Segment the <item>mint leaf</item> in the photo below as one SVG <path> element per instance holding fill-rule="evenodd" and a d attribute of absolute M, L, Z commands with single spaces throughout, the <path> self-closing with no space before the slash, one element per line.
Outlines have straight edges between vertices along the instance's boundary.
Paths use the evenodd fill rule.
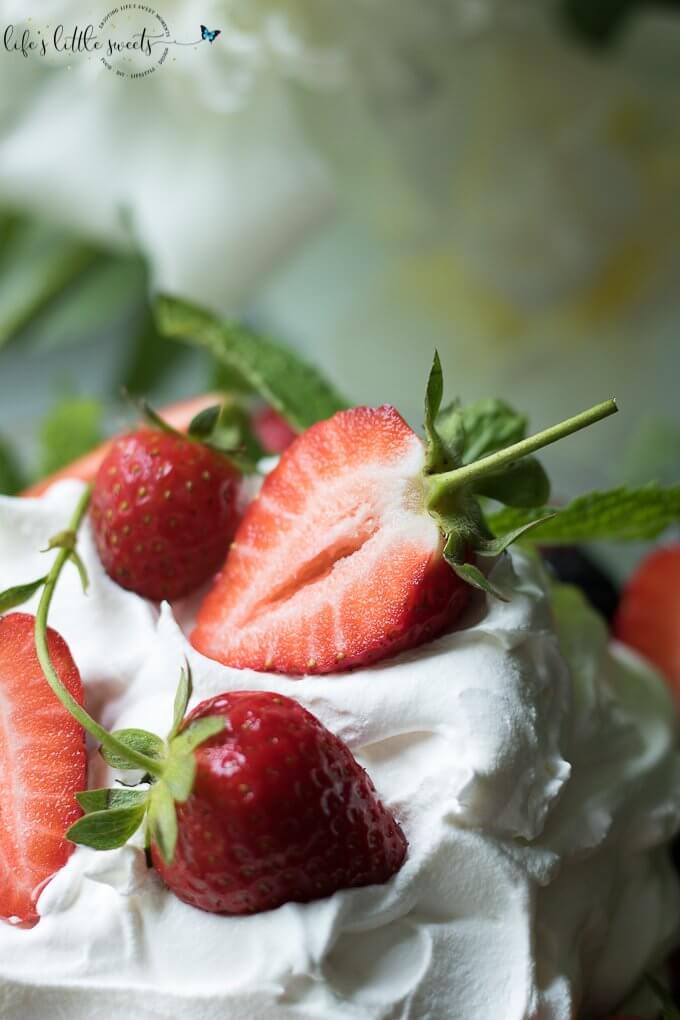
<path fill-rule="evenodd" d="M 436 421 L 436 430 L 448 452 L 453 468 L 463 463 L 463 455 L 465 447 L 465 431 L 460 401 L 456 400 L 450 404 L 438 414 Z"/>
<path fill-rule="evenodd" d="M 126 807 L 116 807 L 86 814 L 68 829 L 66 836 L 73 843 L 89 846 L 97 850 L 110 850 L 123 846 L 137 830 L 143 821 L 146 809 L 145 803 Z"/>
<path fill-rule="evenodd" d="M 540 543 L 569 543 L 600 540 L 647 540 L 655 538 L 670 526 L 680 522 L 680 486 L 662 488 L 654 485 L 638 489 L 620 488 L 602 492 L 595 492 L 579 497 L 563 508 L 545 507 L 529 510 L 506 509 L 487 516 L 487 523 L 495 534 L 499 535 L 552 513 L 552 519 L 536 526 L 531 533 L 531 540 Z"/>
<path fill-rule="evenodd" d="M 161 781 L 152 788 L 149 805 L 148 820 L 150 836 L 157 846 L 162 857 L 166 864 L 172 863 L 178 834 L 178 826 L 174 799 L 166 783 Z"/>
<path fill-rule="evenodd" d="M 0 494 L 14 495 L 24 487 L 25 481 L 18 461 L 11 447 L 0 437 Z"/>
<path fill-rule="evenodd" d="M 103 788 L 83 791 L 76 794 L 76 799 L 86 813 L 104 811 L 110 808 L 138 806 L 145 803 L 148 797 L 149 790 L 133 789 L 121 787 L 111 789 Z"/>
<path fill-rule="evenodd" d="M 513 507 L 541 507 L 550 496 L 550 483 L 544 468 L 535 457 L 529 456 L 521 459 L 502 470 L 479 479 L 472 487 L 474 492 Z"/>
<path fill-rule="evenodd" d="M 96 250 L 75 241 L 58 229 L 41 223 L 23 221 L 16 224 L 2 248 L 0 263 L 0 348 L 34 317 L 54 297 L 60 292 L 97 258 Z"/>
<path fill-rule="evenodd" d="M 132 328 L 125 361 L 120 374 L 111 389 L 116 397 L 122 389 L 131 394 L 142 396 L 154 391 L 186 360 L 191 357 L 191 353 L 179 346 L 168 345 L 166 338 L 159 333 L 151 310 L 146 303 L 145 284 L 144 275 L 141 281 L 143 305 Z"/>
<path fill-rule="evenodd" d="M 25 603 L 44 585 L 47 580 L 46 575 L 32 582 L 10 588 L 0 592 L 0 614 L 5 613 L 12 609 Z"/>
<path fill-rule="evenodd" d="M 184 301 L 163 295 L 157 300 L 155 308 L 157 324 L 161 333 L 175 339 L 183 339 L 209 350 L 215 357 L 244 378 L 263 399 L 283 415 L 296 430 L 300 431 L 348 406 L 346 402 L 318 371 L 293 351 L 247 328 L 226 321 L 222 322 L 209 313 Z"/>
<path fill-rule="evenodd" d="M 152 758 L 161 759 L 165 751 L 165 744 L 157 735 L 141 729 L 129 728 L 116 731 L 112 734 L 119 742 L 135 751 Z M 139 766 L 118 753 L 101 746 L 101 754 L 105 761 L 113 768 L 124 770 L 138 770 Z"/>
<path fill-rule="evenodd" d="M 49 475 L 86 453 L 101 442 L 103 438 L 102 419 L 102 408 L 97 400 L 76 397 L 61 399 L 42 422 L 39 436 L 42 449 L 40 460 L 40 475 Z"/>
<path fill-rule="evenodd" d="M 500 399 L 486 398 L 459 409 L 462 416 L 465 438 L 465 444 L 463 454 L 463 463 L 467 464 L 480 458 L 519 441 L 525 437 L 527 429 L 527 419 Z M 451 414 L 453 410 L 449 409 L 447 413 Z"/>

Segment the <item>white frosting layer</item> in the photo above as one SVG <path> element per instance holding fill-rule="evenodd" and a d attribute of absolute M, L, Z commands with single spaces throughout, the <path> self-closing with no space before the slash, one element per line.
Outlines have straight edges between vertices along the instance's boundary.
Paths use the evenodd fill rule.
<path fill-rule="evenodd" d="M 160 613 L 104 576 L 86 530 L 81 545 L 92 582 L 88 598 L 82 596 L 75 570 L 67 569 L 57 592 L 51 622 L 66 638 L 83 673 L 89 708 L 109 726 L 137 725 L 166 732 L 183 655 L 190 657 L 197 701 L 228 689 L 272 689 L 295 697 L 348 743 L 405 829 L 410 845 L 406 865 L 387 885 L 337 893 L 329 899 L 245 918 L 218 917 L 194 910 L 165 890 L 134 846 L 102 854 L 80 847 L 39 898 L 40 924 L 28 931 L 0 924 L 0 1016 L 33 1020 L 65 1015 L 73 1020 L 282 1020 L 530 1020 L 567 1020 L 597 1016 L 620 1001 L 672 937 L 680 901 L 665 846 L 680 822 L 680 761 L 675 751 L 675 713 L 663 684 L 638 658 L 607 641 L 603 626 L 571 589 L 558 589 L 554 596 L 559 644 L 540 566 L 519 552 L 494 567 L 494 581 L 513 593 L 510 603 L 480 601 L 459 630 L 417 651 L 363 671 L 297 680 L 225 668 L 191 651 L 167 605 Z M 43 501 L 0 500 L 0 589 L 44 574 L 46 539 L 66 525 L 81 486 L 68 482 L 55 486 Z M 107 782 L 106 768 L 96 755 L 90 772 L 94 786 Z"/>

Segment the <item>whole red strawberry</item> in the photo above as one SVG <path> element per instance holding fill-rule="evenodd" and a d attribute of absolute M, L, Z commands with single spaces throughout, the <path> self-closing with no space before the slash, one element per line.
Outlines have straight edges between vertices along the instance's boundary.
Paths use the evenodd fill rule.
<path fill-rule="evenodd" d="M 115 440 L 102 463 L 95 479 L 91 513 L 96 543 L 102 562 L 109 575 L 123 587 L 150 599 L 177 599 L 190 593 L 207 580 L 221 566 L 238 522 L 237 499 L 240 474 L 225 456 L 203 444 L 177 434 L 150 428 L 144 428 Z"/>
<path fill-rule="evenodd" d="M 183 729 L 207 716 L 224 716 L 226 728 L 196 749 L 196 774 L 192 793 L 184 804 L 177 804 L 178 835 L 172 864 L 165 863 L 157 847 L 152 845 L 153 860 L 165 882 L 179 898 L 203 910 L 233 914 L 248 914 L 271 909 L 287 902 L 305 902 L 330 895 L 337 890 L 385 882 L 402 866 L 408 845 L 399 825 L 379 800 L 370 779 L 346 746 L 296 701 L 270 692 L 231 692 L 203 702 L 186 718 Z"/>
<path fill-rule="evenodd" d="M 66 830 L 82 813 L 74 795 L 85 788 L 87 767 L 84 731 L 54 696 L 43 676 L 34 645 L 35 617 L 21 613 L 12 613 L 0 619 L 0 769 L 3 779 L 0 789 L 0 917 L 28 927 L 37 922 L 36 901 L 46 882 L 65 864 L 74 847 L 64 836 Z M 56 632 L 48 630 L 47 641 L 50 657 L 64 685 L 80 705 L 83 700 L 83 690 L 78 670 L 64 641 Z"/>
<path fill-rule="evenodd" d="M 656 665 L 665 675 L 678 704 L 680 706 L 680 542 L 657 549 L 645 558 L 625 587 L 614 622 L 615 635 L 623 642 L 634 648 Z"/>

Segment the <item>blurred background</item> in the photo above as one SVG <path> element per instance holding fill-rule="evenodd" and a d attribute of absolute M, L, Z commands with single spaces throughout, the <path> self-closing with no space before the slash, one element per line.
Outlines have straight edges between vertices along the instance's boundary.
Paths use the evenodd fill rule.
<path fill-rule="evenodd" d="M 557 493 L 565 497 L 595 486 L 677 481 L 680 422 L 678 407 L 680 292 L 680 3 L 623 0 L 299 0 L 206 0 L 199 16 L 221 33 L 212 43 L 173 48 L 164 66 L 141 80 L 122 79 L 105 68 L 96 54 L 28 54 L 0 48 L 0 490 L 10 492 L 86 450 L 128 414 L 120 399 L 122 385 L 159 403 L 213 386 L 216 370 L 207 356 L 158 337 L 149 309 L 155 291 L 171 292 L 266 330 L 316 360 L 354 402 L 395 402 L 416 427 L 422 420 L 422 396 L 434 346 L 441 352 L 449 396 L 499 395 L 528 413 L 535 429 L 615 394 L 623 413 L 584 435 L 545 452 Z M 70 0 L 45 0 L 32 12 L 24 0 L 0 0 L 0 29 L 95 23 L 107 12 Z M 186 3 L 153 0 L 177 40 L 192 40 L 200 29 Z"/>

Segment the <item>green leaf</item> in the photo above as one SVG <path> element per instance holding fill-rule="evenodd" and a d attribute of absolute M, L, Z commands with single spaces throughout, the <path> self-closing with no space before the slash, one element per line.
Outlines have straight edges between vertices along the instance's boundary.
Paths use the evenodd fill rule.
<path fill-rule="evenodd" d="M 544 468 L 535 457 L 527 456 L 498 472 L 485 476 L 472 485 L 473 491 L 478 494 L 513 507 L 534 507 L 544 505 L 550 495 L 550 482 Z"/>
<path fill-rule="evenodd" d="M 129 344 L 120 375 L 113 382 L 112 391 L 116 396 L 122 389 L 134 395 L 148 394 L 162 384 L 183 362 L 187 360 L 192 353 L 178 345 L 168 345 L 167 340 L 158 331 L 153 314 L 147 303 L 145 294 L 140 299 L 144 303 L 137 315 L 131 328 Z"/>
<path fill-rule="evenodd" d="M 465 446 L 463 454 L 463 463 L 468 464 L 524 438 L 526 434 L 527 420 L 525 416 L 519 414 L 506 403 L 499 399 L 487 398 L 461 408 L 465 438 Z"/>
<path fill-rule="evenodd" d="M 257 463 L 266 453 L 253 430 L 251 419 L 247 411 L 234 400 L 224 402 L 215 427 L 210 437 L 209 444 L 220 451 L 230 451 L 230 457 L 245 474 L 255 472 Z"/>
<path fill-rule="evenodd" d="M 477 567 L 470 563 L 462 563 L 447 561 L 456 574 L 464 581 L 472 586 L 505 602 L 509 601 L 508 596 L 494 586 L 482 572 Z"/>
<path fill-rule="evenodd" d="M 163 778 L 175 801 L 183 803 L 189 798 L 193 788 L 196 771 L 196 761 L 193 754 L 171 754 L 164 770 Z"/>
<path fill-rule="evenodd" d="M 172 740 L 178 733 L 186 713 L 187 707 L 193 691 L 193 682 L 190 664 L 185 659 L 185 666 L 181 669 L 180 678 L 176 692 L 174 703 L 173 721 L 168 740 Z"/>
<path fill-rule="evenodd" d="M 88 452 L 103 440 L 102 420 L 103 412 L 101 404 L 97 401 L 89 398 L 69 397 L 59 401 L 43 421 L 40 429 L 39 440 L 41 445 L 40 468 L 40 475 L 48 475 Z"/>
<path fill-rule="evenodd" d="M 664 488 L 652 485 L 639 489 L 622 488 L 601 492 L 595 492 L 579 497 L 563 508 L 543 507 L 531 510 L 505 509 L 487 517 L 488 525 L 497 536 L 539 519 L 549 513 L 553 514 L 551 519 L 537 526 L 531 533 L 531 540 L 540 543 L 570 543 L 600 540 L 648 540 L 658 537 L 667 527 L 680 522 L 680 486 Z"/>
<path fill-rule="evenodd" d="M 188 429 L 188 434 L 199 439 L 203 439 L 211 435 L 220 417 L 221 409 L 221 405 L 218 404 L 205 408 L 196 415 L 191 422 Z"/>
<path fill-rule="evenodd" d="M 144 422 L 148 425 L 166 434 L 185 439 L 186 437 L 163 418 L 145 398 L 136 399 L 130 394 L 124 393 L 128 398 L 133 406 L 137 408 Z"/>
<path fill-rule="evenodd" d="M 83 791 L 76 794 L 77 801 L 87 814 L 106 810 L 112 808 L 138 806 L 146 803 L 149 793 L 148 789 L 133 789 L 120 787 L 111 789 L 103 788 Z"/>
<path fill-rule="evenodd" d="M 547 517 L 527 523 L 495 539 L 481 539 L 476 546 L 475 551 L 479 556 L 491 557 L 495 557 L 499 555 L 503 552 L 512 544 L 524 535 L 529 531 L 539 526 L 545 521 L 550 519 L 553 515 L 548 515 Z"/>
<path fill-rule="evenodd" d="M 111 332 L 112 327 L 126 337 L 130 332 L 130 320 L 142 301 L 147 309 L 147 320 L 150 315 L 146 293 L 146 273 L 141 259 L 101 253 L 74 279 L 51 300 L 48 306 L 36 316 L 22 333 L 21 340 L 31 345 L 34 352 L 49 352 L 65 349 L 98 339 L 103 331 Z"/>
<path fill-rule="evenodd" d="M 156 844 L 162 857 L 166 864 L 171 864 L 174 856 L 178 833 L 178 828 L 175 803 L 166 782 L 160 781 L 152 788 L 149 805 L 148 818 L 149 829 L 151 838 Z"/>
<path fill-rule="evenodd" d="M 225 719 L 221 716 L 206 716 L 193 722 L 172 741 L 171 750 L 179 754 L 189 753 L 208 740 L 225 729 Z"/>
<path fill-rule="evenodd" d="M 10 610 L 25 603 L 45 584 L 47 577 L 45 576 L 34 581 L 7 589 L 0 593 L 0 614 L 5 613 Z"/>
<path fill-rule="evenodd" d="M 25 485 L 25 479 L 17 458 L 11 446 L 4 440 L 0 437 L 0 494 L 10 495 L 14 495 L 20 491 Z"/>
<path fill-rule="evenodd" d="M 165 744 L 159 737 L 149 731 L 133 728 L 128 728 L 112 732 L 113 736 L 126 747 L 152 758 L 161 759 L 165 752 Z M 105 761 L 113 768 L 124 770 L 138 770 L 139 766 L 123 756 L 102 746 L 101 753 Z"/>
<path fill-rule="evenodd" d="M 436 424 L 440 409 L 443 393 L 443 375 L 440 359 L 436 349 L 426 391 L 424 426 L 427 440 L 426 449 L 425 471 L 429 474 L 444 472 L 452 469 L 458 465 L 458 461 L 450 452 L 440 433 Z"/>
<path fill-rule="evenodd" d="M 13 230 L 3 247 L 0 263 L 0 347 L 9 340 L 39 312 L 46 304 L 95 260 L 98 253 L 92 248 L 74 240 L 63 232 L 51 226 L 24 221 Z"/>
<path fill-rule="evenodd" d="M 145 803 L 124 807 L 115 807 L 86 814 L 67 830 L 66 836 L 71 842 L 91 847 L 97 850 L 110 850 L 123 846 L 137 830 L 143 821 L 146 811 Z"/>
<path fill-rule="evenodd" d="M 436 429 L 448 453 L 453 468 L 459 466 L 462 462 L 465 446 L 465 432 L 463 415 L 459 399 L 455 400 L 441 410 L 436 419 Z"/>
<path fill-rule="evenodd" d="M 263 399 L 283 415 L 296 430 L 302 431 L 316 422 L 328 418 L 336 412 L 347 407 L 347 403 L 316 369 L 291 350 L 245 327 L 227 322 L 221 322 L 209 313 L 184 301 L 165 296 L 157 299 L 156 312 L 158 328 L 168 337 L 184 339 L 208 350 L 217 358 L 244 378 Z"/>

